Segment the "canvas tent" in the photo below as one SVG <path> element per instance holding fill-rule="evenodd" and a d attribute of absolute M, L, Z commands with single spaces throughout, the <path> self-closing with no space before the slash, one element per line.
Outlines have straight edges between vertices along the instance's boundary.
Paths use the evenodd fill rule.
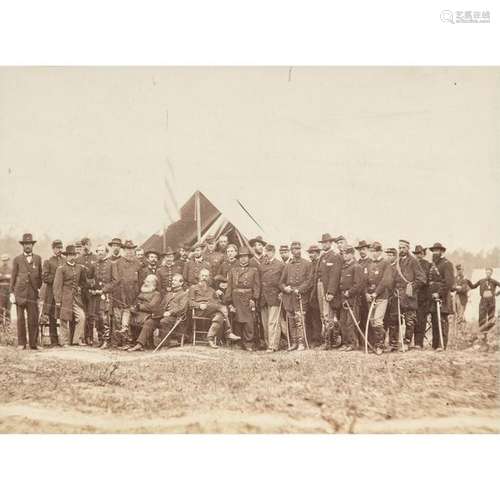
<path fill-rule="evenodd" d="M 200 234 L 200 241 L 204 240 L 209 234 L 218 237 L 223 234 L 228 236 L 229 241 L 239 246 L 248 244 L 248 240 L 258 235 L 273 241 L 273 232 L 266 228 L 263 221 L 259 220 L 255 211 L 250 209 L 239 200 L 213 196 L 209 199 L 203 192 L 196 191 L 184 204 L 180 209 L 180 219 L 161 229 L 145 241 L 141 246 L 146 251 L 152 249 L 163 250 L 167 247 L 177 248 L 181 244 L 194 244 L 198 239 L 198 230 Z"/>

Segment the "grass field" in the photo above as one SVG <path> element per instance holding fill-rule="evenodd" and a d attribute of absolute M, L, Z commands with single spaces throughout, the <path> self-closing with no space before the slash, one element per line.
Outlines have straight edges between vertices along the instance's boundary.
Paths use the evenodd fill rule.
<path fill-rule="evenodd" d="M 498 353 L 495 345 L 479 348 L 462 345 L 460 349 L 437 353 L 431 351 L 385 354 L 381 356 L 314 350 L 290 353 L 248 353 L 235 349 L 212 350 L 206 347 L 187 346 L 157 353 L 133 353 L 102 351 L 92 348 L 45 349 L 41 351 L 18 351 L 10 346 L 0 346 L 0 432 L 90 432 L 143 432 L 280 433 L 285 432 L 318 433 L 346 433 L 499 432 L 498 377 Z"/>

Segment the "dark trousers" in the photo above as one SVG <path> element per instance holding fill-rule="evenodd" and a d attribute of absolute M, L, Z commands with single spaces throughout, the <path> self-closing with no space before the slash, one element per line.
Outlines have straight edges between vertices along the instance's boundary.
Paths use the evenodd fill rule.
<path fill-rule="evenodd" d="M 357 303 L 353 303 L 355 304 L 350 305 L 353 316 L 347 307 L 342 307 L 340 311 L 340 318 L 339 318 L 342 335 L 343 344 L 350 347 L 358 348 L 359 342 L 357 333 L 357 329 L 354 322 L 353 315 L 357 322 L 359 322 L 359 308 Z"/>
<path fill-rule="evenodd" d="M 432 332 L 432 348 L 436 349 L 440 347 L 439 324 L 437 311 L 431 312 Z M 441 313 L 441 327 L 442 331 L 444 348 L 446 348 L 448 341 L 448 327 L 449 329 L 448 315 Z"/>
<path fill-rule="evenodd" d="M 322 323 L 319 308 L 309 307 L 309 308 L 306 314 L 306 325 L 307 333 L 311 342 L 317 344 L 321 344 L 323 340 L 322 335 Z"/>
<path fill-rule="evenodd" d="M 495 317 L 495 297 L 491 298 L 481 298 L 479 305 L 479 326 L 480 328 L 488 322 L 493 320 Z"/>
<path fill-rule="evenodd" d="M 30 347 L 36 347 L 37 343 L 38 329 L 38 305 L 35 299 L 30 299 L 25 305 L 16 305 L 17 315 L 17 323 L 18 345 L 23 347 L 27 344 L 25 311 L 27 315 L 29 340 Z"/>
<path fill-rule="evenodd" d="M 236 335 L 241 336 L 243 343 L 246 347 L 253 347 L 255 336 L 255 329 L 253 321 L 242 323 L 234 321 L 234 327 Z"/>
<path fill-rule="evenodd" d="M 48 314 L 49 322 L 49 329 L 50 341 L 51 345 L 57 345 L 59 342 L 58 338 L 57 323 L 55 301 L 53 298 L 49 306 Z"/>
<path fill-rule="evenodd" d="M 423 307 L 419 307 L 416 312 L 416 318 L 414 332 L 414 345 L 417 346 L 423 347 L 424 339 L 427 325 L 428 311 L 428 307 L 426 303 Z"/>

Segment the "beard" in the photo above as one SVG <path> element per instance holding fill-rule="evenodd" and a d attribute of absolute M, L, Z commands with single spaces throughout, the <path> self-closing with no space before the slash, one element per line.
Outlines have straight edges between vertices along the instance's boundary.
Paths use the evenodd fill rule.
<path fill-rule="evenodd" d="M 435 263 L 439 262 L 439 261 L 441 257 L 441 255 L 439 254 L 433 254 L 432 257 L 432 261 Z"/>

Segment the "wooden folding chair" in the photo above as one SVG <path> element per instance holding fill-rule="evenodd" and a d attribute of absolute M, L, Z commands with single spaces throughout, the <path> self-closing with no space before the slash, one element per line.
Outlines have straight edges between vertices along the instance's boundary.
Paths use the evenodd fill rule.
<path fill-rule="evenodd" d="M 208 345 L 208 341 L 207 337 L 211 323 L 211 319 L 204 316 L 200 316 L 196 314 L 197 309 L 193 307 L 191 311 L 192 327 L 192 332 L 193 338 L 192 343 L 195 347 L 197 340 L 197 335 L 204 335 L 204 339 L 197 341 Z"/>

